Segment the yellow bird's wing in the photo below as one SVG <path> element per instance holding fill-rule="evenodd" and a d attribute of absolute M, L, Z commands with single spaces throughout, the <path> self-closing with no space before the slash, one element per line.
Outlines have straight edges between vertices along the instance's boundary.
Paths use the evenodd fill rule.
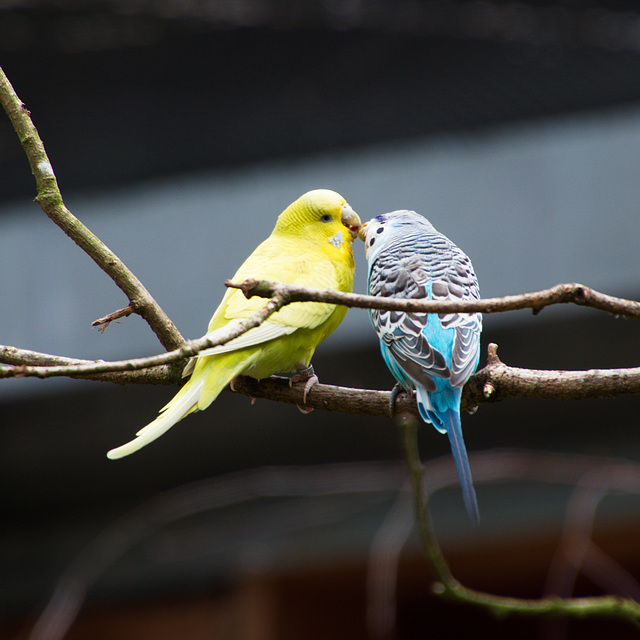
<path fill-rule="evenodd" d="M 233 277 L 233 282 L 241 282 L 248 278 L 262 279 L 301 285 L 314 288 L 345 290 L 345 286 L 350 287 L 350 283 L 341 284 L 340 263 L 317 256 L 317 252 L 302 252 L 299 244 L 293 245 L 279 239 L 275 242 L 270 238 L 256 249 Z M 336 305 L 316 302 L 298 302 L 287 305 L 258 327 L 223 345 L 202 351 L 198 357 L 222 353 L 259 344 L 292 333 L 300 328 L 315 329 L 328 320 L 335 311 Z M 252 316 L 266 304 L 267 300 L 259 297 L 247 299 L 240 290 L 229 288 L 210 322 L 208 336 L 213 337 L 222 327 L 226 328 Z M 306 259 L 301 255 L 310 255 Z"/>
<path fill-rule="evenodd" d="M 254 346 L 279 337 L 290 334 L 296 331 L 297 327 L 265 321 L 260 326 L 250 330 L 238 337 L 222 345 L 203 350 L 198 353 L 196 357 L 201 357 L 233 351 L 247 347 Z M 239 324 L 241 319 L 233 319 L 223 327 L 207 333 L 207 337 L 215 339 L 219 333 L 226 332 L 228 327 Z"/>

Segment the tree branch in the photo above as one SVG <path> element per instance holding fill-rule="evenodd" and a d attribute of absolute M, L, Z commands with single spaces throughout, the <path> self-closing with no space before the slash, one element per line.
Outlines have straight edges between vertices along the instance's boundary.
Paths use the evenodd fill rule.
<path fill-rule="evenodd" d="M 538 370 L 511 367 L 501 362 L 497 354 L 498 346 L 491 342 L 488 346 L 488 361 L 486 366 L 471 377 L 463 391 L 463 408 L 467 409 L 485 402 L 492 402 L 517 397 L 560 399 L 568 400 L 613 397 L 629 395 L 640 395 L 640 367 L 613 369 L 594 369 L 582 371 Z"/>
<path fill-rule="evenodd" d="M 463 586 L 454 578 L 439 546 L 427 504 L 428 498 L 426 491 L 424 469 L 419 456 L 416 422 L 415 418 L 403 416 L 399 420 L 402 431 L 405 456 L 413 488 L 414 506 L 418 531 L 423 550 L 440 582 L 432 587 L 434 592 L 446 598 L 487 609 L 497 615 L 517 614 L 528 616 L 560 616 L 578 618 L 599 616 L 623 619 L 640 624 L 640 603 L 617 596 L 603 596 L 597 597 L 524 599 L 500 596 L 474 590 Z"/>
<path fill-rule="evenodd" d="M 126 295 L 135 311 L 144 318 L 166 349 L 175 349 L 184 343 L 184 339 L 170 319 L 139 280 L 109 248 L 68 210 L 64 204 L 51 163 L 45 150 L 44 145 L 30 117 L 30 113 L 17 95 L 1 67 L 0 70 L 0 100 L 19 138 L 27 157 L 36 181 L 37 193 L 35 200 L 50 219 L 58 225 L 114 282 Z"/>
<path fill-rule="evenodd" d="M 581 371 L 534 370 L 511 367 L 501 362 L 497 355 L 497 345 L 491 343 L 488 347 L 488 364 L 472 376 L 463 389 L 461 408 L 466 411 L 485 403 L 520 397 L 570 400 L 640 395 L 640 368 L 618 369 L 597 369 Z M 309 391 L 306 402 L 308 407 L 352 414 L 389 416 L 390 391 L 357 389 L 318 384 Z M 291 388 L 281 381 L 273 378 L 260 381 L 242 376 L 234 384 L 234 391 L 256 398 L 263 398 L 295 404 L 303 404 L 303 389 L 296 387 Z M 396 414 L 406 413 L 418 415 L 413 394 L 403 392 L 396 398 Z"/>
<path fill-rule="evenodd" d="M 44 370 L 50 367 L 62 366 L 72 368 L 81 366 L 93 365 L 102 361 L 84 360 L 42 353 L 24 349 L 20 349 L 10 346 L 0 345 L 0 378 L 7 377 L 21 377 L 20 370 L 24 366 L 38 367 Z M 181 378 L 179 370 L 169 365 L 157 365 L 140 370 L 107 372 L 102 373 L 70 375 L 69 377 L 114 383 L 119 385 L 134 384 L 162 384 L 179 383 Z M 6 370 L 1 364 L 13 365 L 17 370 L 13 376 L 3 375 Z"/>
<path fill-rule="evenodd" d="M 76 377 L 120 371 L 132 371 L 171 364 L 191 357 L 205 349 L 224 344 L 253 328 L 258 326 L 271 315 L 283 306 L 283 301 L 280 297 L 276 296 L 251 317 L 235 325 L 223 327 L 212 333 L 198 339 L 184 342 L 179 348 L 159 355 L 111 362 L 101 361 L 73 361 L 70 365 L 65 363 L 46 366 L 17 365 L 7 368 L 0 368 L 0 378 L 19 377 L 38 377 L 42 378 L 66 376 Z M 0 350 L 0 358 L 11 358 L 18 349 L 2 346 Z M 37 358 L 43 359 L 44 354 L 37 354 Z"/>
<path fill-rule="evenodd" d="M 382 297 L 315 289 L 263 280 L 248 279 L 241 283 L 235 283 L 229 280 L 224 281 L 226 286 L 242 290 L 247 299 L 254 296 L 269 298 L 277 293 L 283 296 L 286 302 L 316 301 L 366 309 L 394 310 L 410 312 L 427 312 L 442 313 L 465 312 L 494 313 L 525 309 L 529 308 L 536 314 L 549 305 L 568 303 L 589 307 L 621 316 L 640 319 L 640 302 L 612 296 L 598 292 L 584 285 L 573 283 L 559 284 L 548 289 L 535 292 L 484 299 L 463 301 L 409 299 Z"/>
<path fill-rule="evenodd" d="M 491 343 L 488 347 L 488 364 L 471 377 L 463 389 L 461 409 L 468 411 L 481 404 L 519 397 L 570 400 L 640 395 L 640 368 L 618 369 L 598 369 L 579 371 L 534 370 L 511 367 L 500 361 L 497 355 L 497 345 Z M 180 381 L 180 374 L 166 366 L 189 357 L 203 349 L 223 343 L 242 333 L 241 325 L 225 336 L 218 334 L 215 340 L 205 337 L 187 342 L 180 349 L 150 357 L 111 362 L 79 360 L 46 354 L 0 345 L 0 363 L 14 365 L 10 368 L 0 368 L 0 378 L 66 376 L 125 384 L 129 383 L 172 384 Z M 389 416 L 390 391 L 342 387 L 326 384 L 317 384 L 307 394 L 306 407 L 355 415 Z M 301 405 L 303 401 L 304 385 L 289 385 L 288 380 L 275 377 L 262 380 L 241 376 L 234 383 L 234 391 L 250 397 Z M 405 392 L 398 396 L 395 404 L 396 412 L 418 415 L 414 396 Z"/>
<path fill-rule="evenodd" d="M 278 516 L 261 510 L 242 532 L 242 542 L 251 542 L 253 532 L 271 518 L 275 525 L 266 535 L 278 535 L 287 525 L 281 511 L 283 503 L 301 496 L 316 496 L 341 494 L 366 496 L 373 493 L 395 493 L 403 486 L 405 477 L 396 463 L 367 461 L 360 463 L 335 464 L 315 466 L 254 468 L 206 479 L 171 489 L 154 496 L 108 526 L 87 544 L 56 581 L 48 602 L 39 617 L 29 637 L 33 640 L 53 640 L 62 638 L 77 615 L 88 592 L 112 565 L 130 548 L 172 523 L 199 513 L 228 508 L 256 498 L 277 498 Z M 574 485 L 581 482 L 585 473 L 599 468 L 599 474 L 590 473 L 588 485 L 600 490 L 638 493 L 639 465 L 616 462 L 593 456 L 503 450 L 471 454 L 476 483 L 528 479 L 533 481 Z M 428 485 L 432 494 L 459 481 L 449 455 L 426 462 L 424 467 Z M 393 547 L 397 559 L 410 531 L 400 531 L 387 538 L 387 544 Z M 228 535 L 214 531 L 207 537 L 208 545 L 202 552 L 228 544 Z M 189 527 L 173 541 L 179 546 L 189 546 Z M 397 562 L 391 561 L 384 571 L 398 572 Z M 379 600 L 370 606 L 385 606 Z M 298 503 L 290 507 L 298 512 Z M 388 553 L 388 547 L 378 552 Z"/>

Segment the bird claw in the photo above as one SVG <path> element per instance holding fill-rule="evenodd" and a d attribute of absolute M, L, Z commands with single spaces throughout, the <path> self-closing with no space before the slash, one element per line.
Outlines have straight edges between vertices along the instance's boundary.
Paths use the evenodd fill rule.
<path fill-rule="evenodd" d="M 236 392 L 237 391 L 236 386 L 239 376 L 234 378 L 229 382 L 229 387 L 232 392 Z M 252 406 L 254 405 L 256 401 L 256 397 L 250 397 L 250 401 Z"/>
<path fill-rule="evenodd" d="M 303 404 L 306 404 L 308 394 L 313 387 L 314 386 L 319 383 L 319 378 L 315 373 L 312 364 L 297 370 L 289 377 L 289 386 L 292 387 L 294 383 L 302 382 L 306 382 L 303 393 Z M 309 410 L 302 412 L 307 413 L 314 409 L 310 408 Z M 300 406 L 298 408 L 302 410 Z"/>
<path fill-rule="evenodd" d="M 397 398 L 400 394 L 404 392 L 404 388 L 400 383 L 396 383 L 391 391 L 389 402 L 389 409 L 390 417 L 394 417 L 395 413 L 395 405 Z"/>
<path fill-rule="evenodd" d="M 313 374 L 306 382 L 303 394 L 303 401 L 306 405 L 307 396 L 309 392 L 315 385 L 319 383 L 319 379 L 317 375 Z"/>
<path fill-rule="evenodd" d="M 296 405 L 298 409 L 301 413 L 306 415 L 312 412 L 314 409 L 313 407 L 309 407 L 301 405 Z"/>

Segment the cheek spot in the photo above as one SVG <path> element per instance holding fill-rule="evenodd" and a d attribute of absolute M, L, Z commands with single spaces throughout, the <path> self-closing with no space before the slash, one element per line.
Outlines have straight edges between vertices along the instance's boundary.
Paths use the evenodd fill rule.
<path fill-rule="evenodd" d="M 372 238 L 371 239 L 368 246 L 370 247 L 374 245 L 375 241 L 376 237 Z"/>
<path fill-rule="evenodd" d="M 341 247 L 343 243 L 343 236 L 341 231 L 338 231 L 337 233 L 328 240 L 330 244 L 337 248 Z"/>

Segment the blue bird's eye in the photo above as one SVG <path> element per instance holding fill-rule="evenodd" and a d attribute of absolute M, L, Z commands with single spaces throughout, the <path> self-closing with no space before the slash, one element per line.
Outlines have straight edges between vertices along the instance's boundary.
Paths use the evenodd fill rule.
<path fill-rule="evenodd" d="M 331 222 L 333 219 L 333 217 L 329 214 L 325 214 L 319 219 L 323 222 Z"/>

